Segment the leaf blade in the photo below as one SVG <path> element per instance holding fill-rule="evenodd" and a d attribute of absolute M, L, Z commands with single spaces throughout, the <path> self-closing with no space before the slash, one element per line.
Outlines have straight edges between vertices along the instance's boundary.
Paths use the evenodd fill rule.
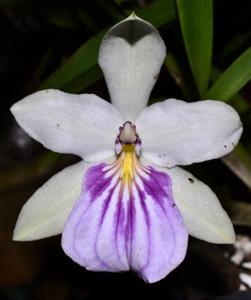
<path fill-rule="evenodd" d="M 46 79 L 39 85 L 38 89 L 57 88 L 61 88 L 71 82 L 75 79 L 83 74 L 83 72 L 87 71 L 93 68 L 97 63 L 98 47 L 106 30 L 103 30 L 90 39 L 85 43 L 68 59 L 66 63 L 62 65 L 57 69 Z M 81 62 L 86 62 L 81 66 Z"/>
<path fill-rule="evenodd" d="M 201 97 L 207 89 L 211 68 L 213 38 L 213 1 L 209 0 L 203 0 L 205 1 L 197 0 L 190 1 L 184 0 L 176 0 L 180 24 L 188 59 L 191 69 Z"/>
<path fill-rule="evenodd" d="M 237 93 L 251 78 L 251 47 L 250 47 L 236 59 L 223 73 L 208 91 L 205 96 L 205 98 L 212 99 L 219 99 L 223 101 L 227 101 Z"/>
<path fill-rule="evenodd" d="M 63 89 L 66 85 L 68 90 L 71 90 L 70 84 L 72 83 L 74 87 L 75 92 L 80 91 L 79 78 L 82 77 L 83 79 L 83 88 L 101 78 L 97 71 L 97 77 L 93 76 L 85 81 L 84 78 L 86 78 L 85 73 L 89 73 L 91 69 L 97 68 L 97 61 L 99 46 L 102 39 L 107 29 L 104 29 L 91 38 L 86 42 L 62 65 L 58 68 L 47 78 L 38 86 L 38 89 L 45 89 L 50 88 Z M 154 26 L 159 27 L 169 22 L 170 22 L 176 18 L 176 12 L 174 2 L 173 0 L 158 0 L 147 6 L 135 12 L 139 13 L 139 16 L 151 22 Z M 76 89 L 76 85 L 75 81 L 77 81 L 78 88 Z"/>

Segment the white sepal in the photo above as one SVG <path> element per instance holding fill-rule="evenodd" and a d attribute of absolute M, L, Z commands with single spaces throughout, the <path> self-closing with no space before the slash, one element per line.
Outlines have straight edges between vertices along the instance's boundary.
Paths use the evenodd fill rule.
<path fill-rule="evenodd" d="M 164 43 L 157 30 L 149 23 L 141 19 L 133 13 L 128 18 L 117 24 L 108 31 L 103 40 L 99 52 L 99 65 L 103 71 L 110 94 L 111 101 L 121 113 L 126 121 L 134 121 L 136 117 L 146 106 L 152 89 L 155 83 L 166 53 L 166 49 Z"/>

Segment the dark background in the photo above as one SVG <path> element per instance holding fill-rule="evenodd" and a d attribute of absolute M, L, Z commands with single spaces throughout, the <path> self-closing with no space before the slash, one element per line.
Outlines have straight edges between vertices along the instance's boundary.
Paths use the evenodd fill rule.
<path fill-rule="evenodd" d="M 247 291 L 234 296 L 229 295 L 237 293 L 240 285 L 239 274 L 244 269 L 231 263 L 229 258 L 235 251 L 234 247 L 214 245 L 190 238 L 188 253 L 184 263 L 163 280 L 155 284 L 147 285 L 133 273 L 115 274 L 88 272 L 74 263 L 64 255 L 60 245 L 60 237 L 56 237 L 34 242 L 13 242 L 11 238 L 16 219 L 25 200 L 44 182 L 54 173 L 77 160 L 75 157 L 50 153 L 26 135 L 17 125 L 9 111 L 9 107 L 19 99 L 39 89 L 40 84 L 87 40 L 103 29 L 112 25 L 127 15 L 133 9 L 139 9 L 154 1 L 116 1 L 18 0 L 0 0 L 0 93 L 1 97 L 0 124 L 0 300 L 18 300 L 33 299 L 37 300 L 100 299 L 127 299 L 142 298 L 177 300 L 246 299 L 251 300 L 251 294 Z M 251 1 L 235 1 L 219 0 L 214 2 L 214 40 L 213 63 L 222 71 L 250 45 L 251 27 Z M 189 167 L 193 173 L 212 187 L 233 219 L 237 233 L 249 237 L 251 224 L 250 189 L 220 161 L 217 160 Z M 191 75 L 189 69 L 177 19 L 158 28 L 169 50 L 178 54 L 189 79 Z M 184 95 L 165 65 L 161 71 L 160 77 L 152 95 L 153 99 L 173 97 L 184 99 Z M 247 84 L 241 92 L 247 107 L 241 114 L 245 127 L 243 139 L 246 147 L 250 147 L 250 121 L 251 85 Z M 92 92 L 104 98 L 109 99 L 104 80 L 98 79 L 77 92 Z M 236 37 L 240 37 L 236 45 L 226 53 L 225 47 Z M 251 257 L 246 257 L 247 262 Z"/>

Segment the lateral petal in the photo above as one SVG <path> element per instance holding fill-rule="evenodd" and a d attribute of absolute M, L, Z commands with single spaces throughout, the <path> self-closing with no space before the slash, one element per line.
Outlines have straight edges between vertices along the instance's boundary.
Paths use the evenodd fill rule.
<path fill-rule="evenodd" d="M 146 106 L 152 89 L 155 83 L 166 53 L 166 49 L 164 43 L 157 30 L 149 23 L 138 17 L 133 13 L 130 17 L 117 24 L 108 31 L 104 38 L 99 51 L 99 64 L 104 74 L 111 98 L 111 101 L 124 117 L 125 121 L 134 121 L 136 117 Z"/>
<path fill-rule="evenodd" d="M 207 100 L 190 103 L 184 101 L 173 99 L 168 100 L 154 104 L 144 109 L 141 113 L 136 121 L 137 131 L 142 141 L 142 155 L 147 159 L 155 164 L 171 168 L 177 165 L 188 165 L 196 162 L 200 162 L 221 157 L 231 152 L 239 140 L 243 129 L 238 113 L 230 106 L 220 101 Z"/>
<path fill-rule="evenodd" d="M 72 209 L 74 202 L 79 198 L 84 172 L 89 164 L 82 161 L 78 163 L 66 168 L 55 175 L 36 191 L 24 205 L 19 215 L 15 228 L 13 238 L 16 241 L 26 241 L 35 240 L 55 235 L 62 233 L 65 222 Z"/>
<path fill-rule="evenodd" d="M 20 126 L 33 138 L 41 143 L 47 148 L 60 153 L 70 153 L 75 154 L 83 158 L 87 161 L 99 161 L 105 159 L 114 155 L 114 144 L 117 134 L 119 126 L 124 122 L 116 108 L 102 99 L 94 95 L 90 94 L 75 95 L 62 92 L 58 90 L 43 90 L 35 93 L 14 104 L 11 109 L 12 112 Z"/>
<path fill-rule="evenodd" d="M 196 178 L 190 173 L 179 167 L 176 167 L 171 169 L 159 168 L 162 171 L 168 174 L 172 180 L 173 194 L 174 200 L 184 220 L 184 222 L 188 230 L 189 234 L 197 238 L 208 242 L 220 244 L 230 244 L 235 242 L 235 235 L 232 223 L 226 212 L 222 207 L 215 193 L 205 184 Z"/>

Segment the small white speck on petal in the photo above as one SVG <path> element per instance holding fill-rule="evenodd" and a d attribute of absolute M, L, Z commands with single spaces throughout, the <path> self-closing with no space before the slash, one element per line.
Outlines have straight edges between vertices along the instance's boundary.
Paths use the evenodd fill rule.
<path fill-rule="evenodd" d="M 242 267 L 247 269 L 251 269 L 251 262 L 244 262 L 242 265 Z"/>
<path fill-rule="evenodd" d="M 251 288 L 251 275 L 245 273 L 241 273 L 240 272 L 239 277 L 241 281 L 242 282 L 247 285 L 247 286 Z"/>
<path fill-rule="evenodd" d="M 247 291 L 248 290 L 246 286 L 244 284 L 240 284 L 239 289 L 241 291 Z"/>
<path fill-rule="evenodd" d="M 243 251 L 244 250 L 238 249 L 237 250 L 231 258 L 230 257 L 231 262 L 232 262 L 236 265 L 240 265 L 243 260 L 245 255 Z"/>
<path fill-rule="evenodd" d="M 237 240 L 234 246 L 235 246 L 236 249 L 242 249 L 244 251 L 245 255 L 251 254 L 251 241 L 249 237 L 247 236 L 242 235 L 238 235 L 237 238 Z"/>

